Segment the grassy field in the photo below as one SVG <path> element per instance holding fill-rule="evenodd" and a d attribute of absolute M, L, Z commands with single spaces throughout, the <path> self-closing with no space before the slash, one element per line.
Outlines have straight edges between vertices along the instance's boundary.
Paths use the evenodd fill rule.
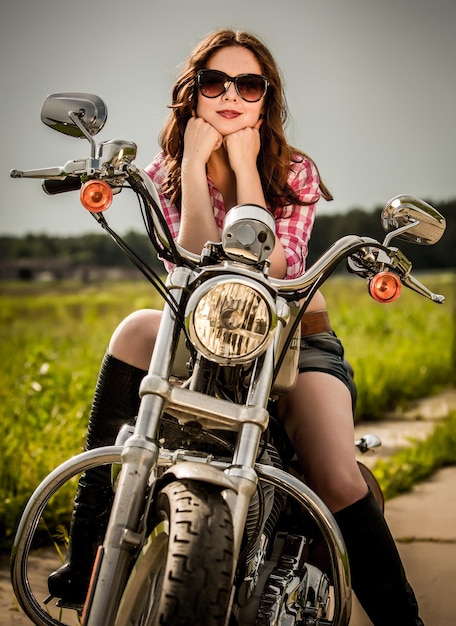
<path fill-rule="evenodd" d="M 131 283 L 79 284 L 0 284 L 1 309 L 0 314 L 1 351 L 0 424 L 2 435 L 0 450 L 0 542 L 8 545 L 20 511 L 34 488 L 51 469 L 83 448 L 89 410 L 100 362 L 112 332 L 121 319 L 137 308 L 162 306 L 145 280 Z M 374 419 L 382 416 L 385 410 L 404 405 L 411 399 L 431 394 L 455 382 L 456 358 L 454 319 L 456 304 L 454 273 L 420 277 L 430 288 L 447 296 L 445 305 L 437 305 L 407 290 L 397 302 L 389 305 L 379 305 L 369 298 L 365 284 L 359 278 L 347 276 L 332 278 L 324 288 L 333 327 L 344 343 L 347 356 L 354 368 L 359 391 L 357 419 Z M 53 505 L 57 517 L 68 515 L 68 498 L 63 497 Z"/>
<path fill-rule="evenodd" d="M 442 387 L 455 382 L 456 354 L 455 322 L 456 312 L 456 276 L 452 274 L 419 276 L 423 283 L 435 292 L 447 296 L 443 305 L 436 304 L 405 288 L 399 300 L 391 304 L 378 304 L 367 295 L 364 282 L 355 277 L 336 277 L 331 280 L 325 293 L 333 326 L 345 346 L 347 357 L 354 367 L 358 391 L 357 418 L 374 419 L 382 416 L 386 410 L 404 406 L 409 400 L 431 394 Z"/>

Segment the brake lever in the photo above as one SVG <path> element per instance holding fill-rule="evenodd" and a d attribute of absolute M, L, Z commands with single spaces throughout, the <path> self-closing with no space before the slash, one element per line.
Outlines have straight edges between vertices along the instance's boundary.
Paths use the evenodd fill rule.
<path fill-rule="evenodd" d="M 436 303 L 440 304 L 445 301 L 445 297 L 439 294 L 435 294 L 419 281 L 411 274 L 412 264 L 410 260 L 397 248 L 389 248 L 387 252 L 383 250 L 379 253 L 378 260 L 391 268 L 392 270 L 397 272 L 403 285 Z"/>
<path fill-rule="evenodd" d="M 431 291 L 424 285 L 410 274 L 407 275 L 401 278 L 401 281 L 404 285 L 412 290 L 438 304 L 442 304 L 445 300 L 445 296 L 438 294 L 436 294 Z"/>

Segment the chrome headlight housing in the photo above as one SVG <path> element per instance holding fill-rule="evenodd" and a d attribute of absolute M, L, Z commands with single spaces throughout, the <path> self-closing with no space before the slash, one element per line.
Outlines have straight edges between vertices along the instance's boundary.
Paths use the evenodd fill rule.
<path fill-rule="evenodd" d="M 241 277 L 231 275 L 227 279 L 219 276 L 205 282 L 190 296 L 185 314 L 188 333 L 193 344 L 207 359 L 220 364 L 231 365 L 248 362 L 261 355 L 268 347 L 272 339 L 277 322 L 277 317 L 274 300 L 269 292 L 260 284 Z"/>

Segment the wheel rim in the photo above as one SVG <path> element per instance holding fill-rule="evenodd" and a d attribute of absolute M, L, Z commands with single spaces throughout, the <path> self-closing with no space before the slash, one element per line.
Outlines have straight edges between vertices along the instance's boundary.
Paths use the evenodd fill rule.
<path fill-rule="evenodd" d="M 154 598 L 160 591 L 163 581 L 164 567 L 168 550 L 169 536 L 169 525 L 168 520 L 162 520 L 152 531 L 134 566 L 136 576 L 131 576 L 124 593 L 119 609 L 116 626 L 121 626 L 134 623 L 138 626 L 153 626 L 157 609 L 154 605 Z M 144 595 L 144 588 L 148 588 L 148 593 Z"/>

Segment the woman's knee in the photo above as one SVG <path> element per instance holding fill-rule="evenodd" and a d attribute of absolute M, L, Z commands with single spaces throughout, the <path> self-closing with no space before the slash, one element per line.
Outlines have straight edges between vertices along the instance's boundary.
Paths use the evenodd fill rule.
<path fill-rule="evenodd" d="M 149 309 L 143 309 L 134 312 L 128 316 L 118 325 L 111 338 L 109 345 L 109 352 L 118 359 L 141 369 L 147 370 L 149 365 L 150 358 L 154 348 L 156 336 L 161 317 L 161 311 Z"/>
<path fill-rule="evenodd" d="M 357 466 L 357 465 L 349 469 L 340 467 L 334 472 L 320 472 L 310 481 L 314 484 L 309 485 L 325 503 L 331 511 L 334 513 L 356 502 L 365 496 L 368 490 L 368 486 Z"/>

